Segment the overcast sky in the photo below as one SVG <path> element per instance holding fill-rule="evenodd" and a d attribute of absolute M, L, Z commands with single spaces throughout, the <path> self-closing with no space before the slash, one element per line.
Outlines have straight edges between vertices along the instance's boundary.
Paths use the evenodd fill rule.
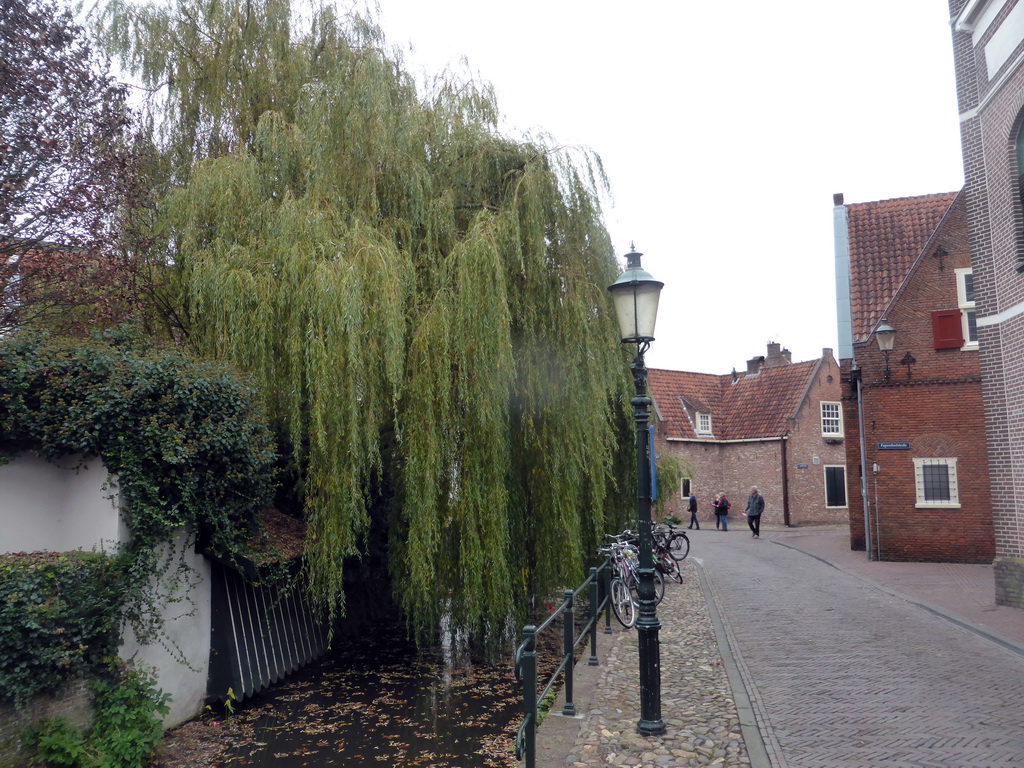
<path fill-rule="evenodd" d="M 648 366 L 714 373 L 742 370 L 748 358 L 765 353 L 766 341 L 777 341 L 792 351 L 794 362 L 818 358 L 824 346 L 837 351 L 832 204 L 832 193 L 843 192 L 848 203 L 958 190 L 963 180 L 947 0 L 793 0 L 783 4 L 763 0 L 624 2 L 597 0 L 520 0 L 499 3 L 470 0 L 380 0 L 380 20 L 391 43 L 407 49 L 406 60 L 414 72 L 434 73 L 465 58 L 470 71 L 495 85 L 507 132 L 547 132 L 561 143 L 584 145 L 601 155 L 615 198 L 604 216 L 620 258 L 634 241 L 647 270 L 665 283 L 656 339 L 647 358 Z"/>

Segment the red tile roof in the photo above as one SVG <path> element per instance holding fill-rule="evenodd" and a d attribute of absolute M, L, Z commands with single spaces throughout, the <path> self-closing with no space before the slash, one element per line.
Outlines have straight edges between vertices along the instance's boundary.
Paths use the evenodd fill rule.
<path fill-rule="evenodd" d="M 649 386 L 664 437 L 697 439 L 694 421 L 697 411 L 710 414 L 712 419 L 712 435 L 699 437 L 718 440 L 729 440 L 776 437 L 790 432 L 789 420 L 795 416 L 821 360 L 814 360 L 795 364 L 761 369 L 757 375 L 738 374 L 735 382 L 732 374 L 718 375 L 656 369 L 649 370 Z"/>
<path fill-rule="evenodd" d="M 867 340 L 923 250 L 956 197 L 957 193 L 936 194 L 847 205 L 850 261 L 850 292 L 853 341 L 859 342 Z"/>

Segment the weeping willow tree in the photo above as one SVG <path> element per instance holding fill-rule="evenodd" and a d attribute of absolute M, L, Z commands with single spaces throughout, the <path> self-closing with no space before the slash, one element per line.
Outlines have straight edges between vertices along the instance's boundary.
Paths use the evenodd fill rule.
<path fill-rule="evenodd" d="M 446 616 L 478 639 L 499 637 L 529 595 L 578 581 L 602 534 L 629 513 L 628 373 L 606 291 L 618 271 L 598 203 L 603 176 L 597 157 L 535 141 L 512 140 L 498 132 L 496 99 L 487 85 L 445 74 L 421 92 L 373 23 L 323 7 L 301 22 L 287 0 L 179 0 L 170 5 L 109 4 L 98 27 L 107 49 L 155 96 L 148 103 L 150 126 L 165 159 L 167 189 L 160 222 L 174 276 L 180 335 L 203 354 L 228 359 L 258 377 L 270 411 L 287 436 L 309 526 L 306 559 L 310 593 L 333 614 L 344 609 L 344 570 L 360 554 L 371 526 L 386 525 L 393 591 L 419 638 L 432 635 Z M 376 515 L 384 476 L 394 490 L 387 516 Z"/>

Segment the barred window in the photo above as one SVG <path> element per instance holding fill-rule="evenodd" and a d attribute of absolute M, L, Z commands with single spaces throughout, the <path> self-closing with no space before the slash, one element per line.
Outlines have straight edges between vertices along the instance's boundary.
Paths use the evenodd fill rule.
<path fill-rule="evenodd" d="M 825 437 L 841 437 L 843 433 L 841 406 L 840 402 L 829 402 L 823 401 L 821 404 L 821 434 Z"/>
<path fill-rule="evenodd" d="M 956 467 L 957 458 L 914 458 L 917 502 L 915 506 L 928 508 L 941 507 L 960 507 Z"/>

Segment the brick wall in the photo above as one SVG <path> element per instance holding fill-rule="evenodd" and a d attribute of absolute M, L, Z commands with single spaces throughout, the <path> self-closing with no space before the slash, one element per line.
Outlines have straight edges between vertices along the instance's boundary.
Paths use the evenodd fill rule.
<path fill-rule="evenodd" d="M 758 485 L 766 503 L 763 523 L 783 523 L 780 441 L 760 442 L 722 443 L 711 441 L 688 442 L 670 441 L 666 443 L 663 438 L 656 437 L 656 449 L 660 454 L 673 456 L 686 462 L 693 468 L 690 474 L 692 491 L 697 495 L 699 520 L 715 524 L 712 503 L 716 494 L 724 492 L 732 505 L 729 521 L 735 525 L 745 522 L 742 513 L 752 484 Z M 686 500 L 677 495 L 665 502 L 665 512 L 678 515 L 686 523 L 689 519 Z"/>
<path fill-rule="evenodd" d="M 1007 1 L 995 22 L 976 42 L 970 30 L 952 32 L 963 153 L 972 262 L 978 293 L 979 318 L 991 318 L 979 326 L 981 371 L 994 532 L 996 590 L 999 602 L 1024 607 L 1024 511 L 1017 499 L 1024 499 L 1024 355 L 1024 318 L 1014 314 L 1024 301 L 1024 277 L 1016 268 L 1023 249 L 1024 216 L 1018 196 L 1017 172 L 1014 143 L 1022 122 L 1024 103 L 1024 73 L 1017 54 L 1024 49 L 1024 40 L 1000 72 L 986 71 L 984 46 L 998 29 L 1001 18 L 1017 4 Z M 951 17 L 957 17 L 967 0 L 950 0 Z"/>
<path fill-rule="evenodd" d="M 752 485 L 757 485 L 766 503 L 762 524 L 782 525 L 787 521 L 784 506 L 784 473 L 788 505 L 788 523 L 793 526 L 847 522 L 846 508 L 826 508 L 824 469 L 825 465 L 844 465 L 845 455 L 842 442 L 828 441 L 821 436 L 820 401 L 840 401 L 840 371 L 829 354 L 808 390 L 796 419 L 791 420 L 784 447 L 782 440 L 720 442 L 712 440 L 684 441 L 668 441 L 656 430 L 656 451 L 660 454 L 674 456 L 692 465 L 692 488 L 698 499 L 698 517 L 703 521 L 714 523 L 712 502 L 717 493 L 724 492 L 733 504 L 729 522 L 744 524 L 743 511 Z M 665 502 L 664 512 L 675 514 L 685 521 L 689 519 L 685 501 L 677 493 Z"/>
<path fill-rule="evenodd" d="M 910 382 L 874 383 L 863 390 L 869 513 L 873 558 L 881 560 L 943 562 L 991 562 L 995 553 L 985 445 L 978 437 L 982 410 L 981 391 L 977 383 Z M 917 508 L 914 458 L 955 458 L 961 508 Z M 863 503 L 855 469 L 850 498 L 851 545 L 856 549 L 865 549 Z M 910 443 L 910 449 L 879 450 L 878 443 Z M 851 468 L 859 465 L 859 456 L 850 456 Z M 849 453 L 859 452 L 859 447 L 851 441 Z M 876 463 L 880 467 L 877 475 L 871 470 Z"/>
<path fill-rule="evenodd" d="M 825 482 L 825 467 L 846 465 L 844 446 L 846 439 L 826 438 L 821 435 L 821 401 L 839 402 L 841 397 L 840 367 L 829 355 L 811 385 L 799 415 L 792 425 L 787 443 L 788 492 L 791 525 L 816 524 L 839 524 L 847 522 L 847 507 L 833 508 L 826 507 Z"/>
<path fill-rule="evenodd" d="M 0 704 L 0 768 L 23 768 L 27 763 L 27 759 L 21 752 L 21 737 L 25 729 L 44 720 L 60 717 L 66 718 L 72 725 L 84 730 L 91 725 L 93 714 L 93 697 L 84 680 L 71 681 L 58 696 L 38 696 L 23 709 L 18 710 L 9 704 Z"/>
<path fill-rule="evenodd" d="M 970 349 L 935 349 L 930 312 L 957 308 L 956 268 L 970 266 L 966 196 L 959 196 L 888 308 L 887 320 L 897 331 L 890 359 L 890 377 L 885 379 L 885 358 L 873 339 L 854 345 L 854 354 L 862 373 L 862 399 L 872 557 L 880 560 L 950 562 L 991 562 L 995 554 L 979 353 Z M 918 508 L 914 458 L 955 458 L 961 508 Z M 847 384 L 843 403 L 847 436 L 846 455 L 850 473 L 850 509 L 851 547 L 865 550 L 864 509 L 859 473 L 861 465 L 857 402 L 853 389 Z M 879 450 L 878 443 L 909 443 L 909 449 Z M 849 380 L 849 361 L 844 361 L 844 379 Z M 900 363 L 909 354 L 915 362 L 908 366 Z"/>

